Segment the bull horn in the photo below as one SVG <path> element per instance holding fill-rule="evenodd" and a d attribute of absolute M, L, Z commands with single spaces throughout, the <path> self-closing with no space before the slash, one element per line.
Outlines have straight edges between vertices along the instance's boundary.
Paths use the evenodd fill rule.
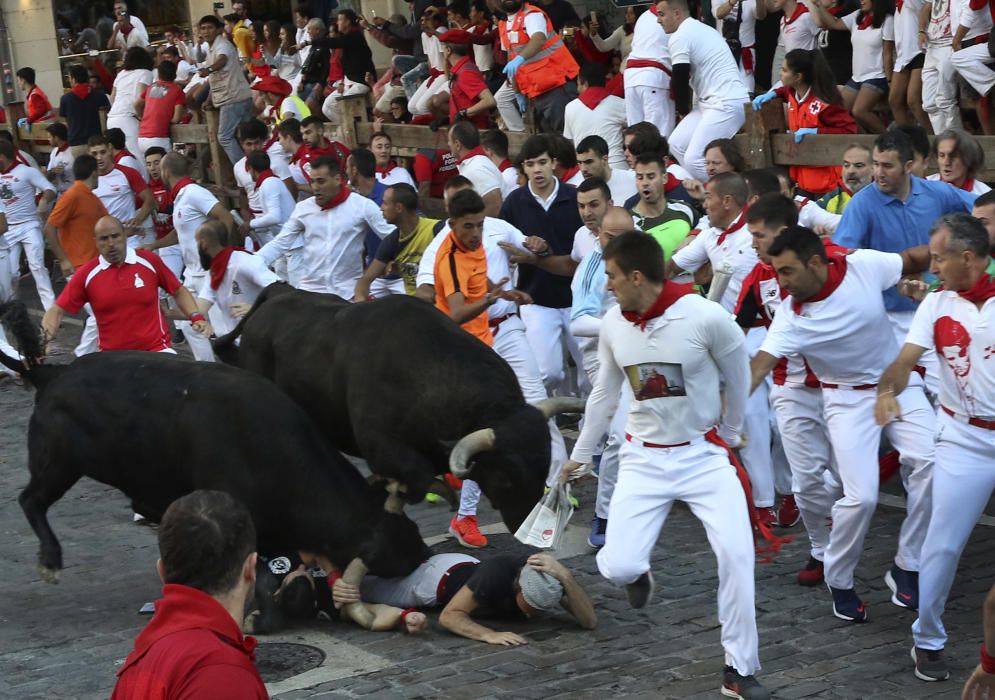
<path fill-rule="evenodd" d="M 450 454 L 449 464 L 451 472 L 458 478 L 465 478 L 469 471 L 469 464 L 474 456 L 478 453 L 494 449 L 496 441 L 494 430 L 490 428 L 483 428 L 475 431 L 461 438 L 453 448 Z"/>
<path fill-rule="evenodd" d="M 567 413 L 583 413 L 587 403 L 582 399 L 574 397 L 556 397 L 544 399 L 535 404 L 535 407 L 541 411 L 546 419 L 552 418 L 560 414 Z"/>

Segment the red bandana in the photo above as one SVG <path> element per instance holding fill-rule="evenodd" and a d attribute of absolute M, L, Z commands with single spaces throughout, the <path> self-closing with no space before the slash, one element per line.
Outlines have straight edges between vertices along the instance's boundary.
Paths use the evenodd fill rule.
<path fill-rule="evenodd" d="M 135 158 L 126 148 L 120 151 L 113 156 L 113 159 L 116 164 L 119 164 L 121 160 L 126 157 L 130 157 Z"/>
<path fill-rule="evenodd" d="M 861 15 L 857 26 L 859 30 L 864 30 L 871 26 L 873 22 L 873 13 L 861 13 Z"/>
<path fill-rule="evenodd" d="M 345 201 L 351 193 L 351 191 L 348 187 L 343 185 L 340 189 L 338 194 L 327 204 L 320 207 L 323 212 L 337 207 Z"/>
<path fill-rule="evenodd" d="M 290 160 L 290 163 L 295 163 L 301 160 L 301 158 L 305 155 L 306 151 L 306 147 L 302 144 L 293 155 Z"/>
<path fill-rule="evenodd" d="M 173 204 L 184 187 L 196 183 L 189 177 L 184 177 L 176 183 L 170 191 L 167 200 L 169 204 Z"/>
<path fill-rule="evenodd" d="M 605 99 L 612 94 L 606 87 L 588 87 L 578 98 L 584 105 L 593 110 Z"/>
<path fill-rule="evenodd" d="M 972 178 L 967 178 L 959 188 L 970 193 L 973 189 L 976 181 Z"/>
<path fill-rule="evenodd" d="M 803 304 L 808 303 L 821 301 L 829 297 L 841 284 L 845 276 L 847 269 L 847 259 L 845 255 L 838 255 L 830 254 L 827 266 L 827 278 L 821 289 L 815 294 L 803 302 L 792 299 L 792 308 L 795 313 L 801 315 Z"/>
<path fill-rule="evenodd" d="M 212 289 L 217 290 L 221 284 L 228 265 L 231 254 L 236 251 L 248 252 L 243 247 L 229 246 L 224 248 L 216 255 L 212 258 L 210 266 L 210 284 Z"/>
<path fill-rule="evenodd" d="M 672 174 L 673 173 L 667 172 L 667 181 L 665 184 L 665 193 L 668 193 L 683 184 L 682 181 Z"/>
<path fill-rule="evenodd" d="M 268 169 L 261 172 L 255 181 L 254 186 L 257 191 L 262 183 L 267 179 L 275 176 L 271 169 Z"/>
<path fill-rule="evenodd" d="M 506 158 L 501 163 L 497 168 L 502 172 L 508 169 L 513 167 L 512 161 Z"/>
<path fill-rule="evenodd" d="M 717 245 L 721 246 L 728 235 L 737 231 L 745 226 L 746 222 L 745 217 L 747 212 L 747 208 L 744 209 L 730 227 L 724 230 L 719 236 L 717 241 Z"/>
<path fill-rule="evenodd" d="M 395 168 L 398 167 L 395 161 L 391 160 L 386 166 L 376 166 L 376 171 L 378 174 L 386 176 Z"/>
<path fill-rule="evenodd" d="M 70 92 L 71 92 L 81 99 L 86 99 L 90 92 L 90 86 L 87 84 L 77 84 L 71 88 Z"/>
<path fill-rule="evenodd" d="M 571 168 L 567 170 L 560 176 L 560 180 L 562 184 L 567 184 L 569 180 L 575 176 L 580 170 L 580 165 Z"/>
<path fill-rule="evenodd" d="M 958 291 L 958 295 L 971 302 L 976 303 L 982 303 L 990 298 L 995 297 L 995 278 L 986 274 L 982 274 L 974 284 L 967 290 Z"/>
<path fill-rule="evenodd" d="M 785 26 L 789 25 L 799 18 L 799 17 L 808 12 L 808 8 L 801 2 L 798 2 L 795 9 L 790 18 L 784 18 L 783 22 Z"/>
<path fill-rule="evenodd" d="M 486 156 L 485 152 L 481 146 L 477 146 L 464 154 L 458 161 L 459 165 L 463 163 L 469 159 L 476 156 Z"/>
<path fill-rule="evenodd" d="M 648 310 L 642 315 L 634 311 L 622 311 L 623 317 L 644 331 L 649 320 L 663 315 L 670 306 L 683 296 L 696 293 L 693 284 L 679 284 L 668 280 L 664 283 L 660 294 Z"/>

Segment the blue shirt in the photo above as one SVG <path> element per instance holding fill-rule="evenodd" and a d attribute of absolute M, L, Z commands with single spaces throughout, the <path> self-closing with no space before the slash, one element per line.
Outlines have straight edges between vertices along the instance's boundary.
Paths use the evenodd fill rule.
<path fill-rule="evenodd" d="M 605 267 L 599 243 L 595 242 L 595 246 L 583 259 L 576 270 L 571 285 L 572 296 L 571 321 L 587 314 L 601 319 L 605 297 L 607 293 Z"/>
<path fill-rule="evenodd" d="M 960 212 L 971 213 L 976 196 L 945 183 L 912 177 L 909 195 L 904 202 L 891 195 L 882 193 L 874 182 L 863 188 L 854 195 L 844 211 L 839 225 L 833 237 L 834 243 L 849 248 L 864 248 L 896 253 L 928 243 L 930 229 L 938 218 L 944 214 Z M 883 293 L 886 311 L 914 311 L 918 304 L 903 296 L 893 287 Z"/>
<path fill-rule="evenodd" d="M 373 261 L 382 239 L 374 233 L 368 226 L 367 228 L 364 240 L 365 252 L 365 265 L 367 266 Z M 385 192 L 389 186 L 382 183 L 378 180 L 376 180 L 372 189 L 367 198 L 373 201 L 378 205 L 382 205 Z M 385 275 L 382 279 L 393 280 L 399 279 L 398 275 Z"/>

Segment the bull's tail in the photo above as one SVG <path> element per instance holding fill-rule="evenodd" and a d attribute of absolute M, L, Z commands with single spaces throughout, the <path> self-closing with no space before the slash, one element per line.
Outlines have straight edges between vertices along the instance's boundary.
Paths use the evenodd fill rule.
<path fill-rule="evenodd" d="M 238 365 L 238 347 L 235 342 L 241 335 L 246 324 L 254 314 L 259 307 L 269 299 L 291 291 L 293 287 L 283 282 L 274 282 L 261 291 L 250 310 L 240 320 L 232 331 L 216 339 L 212 343 L 213 349 L 218 359 L 227 364 Z"/>
<path fill-rule="evenodd" d="M 47 366 L 41 364 L 44 354 L 44 346 L 37 325 L 30 317 L 24 303 L 19 301 L 11 301 L 0 305 L 0 321 L 13 337 L 21 358 L 12 357 L 0 351 L 0 364 L 19 374 L 34 386 L 40 388 L 61 371 L 61 366 Z"/>

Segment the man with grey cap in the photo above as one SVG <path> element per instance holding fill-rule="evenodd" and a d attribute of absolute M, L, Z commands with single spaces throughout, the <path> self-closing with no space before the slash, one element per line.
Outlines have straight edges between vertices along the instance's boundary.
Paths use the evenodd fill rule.
<path fill-rule="evenodd" d="M 333 599 L 336 605 L 356 602 L 383 603 L 405 608 L 424 607 L 442 607 L 439 623 L 454 634 L 488 643 L 509 646 L 527 644 L 528 640 L 516 633 L 495 631 L 477 622 L 474 618 L 501 619 L 533 618 L 562 606 L 584 629 L 594 629 L 597 619 L 591 600 L 566 567 L 549 554 L 539 553 L 530 555 L 499 555 L 482 562 L 464 554 L 445 554 L 432 556 L 412 574 L 402 579 L 382 579 L 366 576 L 360 587 L 351 586 L 338 579 L 333 585 Z"/>

